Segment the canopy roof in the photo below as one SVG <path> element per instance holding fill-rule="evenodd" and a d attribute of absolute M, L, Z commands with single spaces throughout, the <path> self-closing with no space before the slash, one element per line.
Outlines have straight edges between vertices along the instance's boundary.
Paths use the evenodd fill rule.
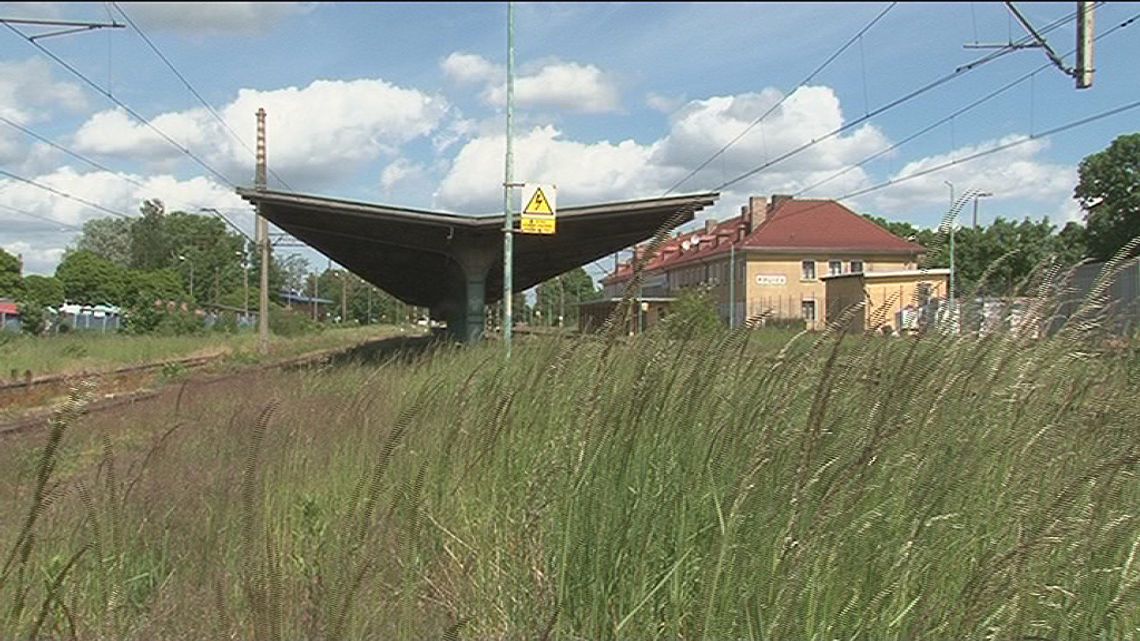
<path fill-rule="evenodd" d="M 268 220 L 372 284 L 413 305 L 432 307 L 456 295 L 472 265 L 490 265 L 486 274 L 486 303 L 502 296 L 502 252 L 504 215 L 462 215 L 397 207 L 287 192 L 238 188 L 239 196 L 256 205 Z M 674 227 L 692 220 L 696 212 L 715 203 L 718 193 L 697 194 L 558 208 L 556 235 L 515 234 L 512 291 L 522 291 L 548 279 L 649 238 L 661 227 Z"/>

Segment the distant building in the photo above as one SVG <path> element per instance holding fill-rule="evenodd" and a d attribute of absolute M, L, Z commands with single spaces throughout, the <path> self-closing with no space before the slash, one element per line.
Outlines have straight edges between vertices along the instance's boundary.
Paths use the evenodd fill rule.
<path fill-rule="evenodd" d="M 58 309 L 57 324 L 67 324 L 70 329 L 80 331 L 97 331 L 101 333 L 114 332 L 120 328 L 122 316 L 121 308 L 109 305 L 94 305 L 64 304 Z"/>
<path fill-rule="evenodd" d="M 898 237 L 833 200 L 801 200 L 785 195 L 773 195 L 770 200 L 752 196 L 737 217 L 720 222 L 709 220 L 703 229 L 676 235 L 666 241 L 644 267 L 639 296 L 669 298 L 687 288 L 705 288 L 716 304 L 721 318 L 735 326 L 780 320 L 813 329 L 822 329 L 828 316 L 825 276 L 877 272 L 898 272 L 915 270 L 924 247 Z M 621 300 L 633 276 L 633 265 L 628 261 L 602 280 L 604 298 L 595 305 L 601 308 L 606 301 Z M 635 248 L 635 261 L 646 249 L 645 245 Z"/>
<path fill-rule="evenodd" d="M 852 332 L 879 331 L 894 333 L 914 333 L 933 324 L 944 307 L 949 285 L 950 269 L 930 269 L 887 272 L 852 273 L 824 276 L 826 295 L 827 322 L 838 322 L 847 310 L 860 303 L 864 303 L 862 310 L 852 315 L 849 326 Z"/>
<path fill-rule="evenodd" d="M 333 304 L 334 300 L 308 296 L 296 290 L 283 290 L 279 292 L 279 299 L 285 304 L 286 308 L 293 309 L 295 308 L 310 314 L 313 319 L 318 321 L 323 320 L 327 317 L 329 306 Z"/>
<path fill-rule="evenodd" d="M 17 303 L 9 299 L 0 299 L 0 331 L 10 331 L 17 332 L 21 331 L 21 323 L 19 307 Z"/>

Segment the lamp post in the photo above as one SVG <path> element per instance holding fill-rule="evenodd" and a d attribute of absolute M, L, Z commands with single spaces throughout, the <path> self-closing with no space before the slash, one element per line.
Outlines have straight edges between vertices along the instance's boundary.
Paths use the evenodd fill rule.
<path fill-rule="evenodd" d="M 955 284 L 955 253 L 954 240 L 956 220 L 951 220 L 949 223 L 949 269 L 950 271 L 949 278 L 948 301 L 952 317 L 956 319 Z M 955 189 L 953 183 L 945 179 L 944 182 L 950 189 L 950 212 L 954 212 L 955 201 L 954 196 Z"/>
<path fill-rule="evenodd" d="M 243 313 L 243 322 L 248 322 L 249 310 L 249 294 L 248 283 L 249 261 L 244 251 L 235 251 L 235 255 L 236 255 L 241 257 L 243 272 L 243 294 L 244 298 Z"/>
<path fill-rule="evenodd" d="M 188 263 L 190 267 L 189 294 L 192 301 L 194 300 L 194 266 L 193 262 L 189 260 L 183 255 L 178 256 L 179 261 Z"/>
<path fill-rule="evenodd" d="M 978 226 L 978 199 L 981 198 L 994 196 L 993 192 L 978 192 L 974 194 L 973 202 L 973 216 L 972 225 L 975 230 Z"/>

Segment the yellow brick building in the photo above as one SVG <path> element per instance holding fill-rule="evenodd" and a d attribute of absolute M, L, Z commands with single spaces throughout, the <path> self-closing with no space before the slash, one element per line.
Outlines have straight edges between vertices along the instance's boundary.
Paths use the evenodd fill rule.
<path fill-rule="evenodd" d="M 644 267 L 640 296 L 670 297 L 695 286 L 709 291 L 723 319 L 733 326 L 767 323 L 775 319 L 800 319 L 809 330 L 822 328 L 829 314 L 824 276 L 871 272 L 896 272 L 914 269 L 924 249 L 919 245 L 896 236 L 833 200 L 800 200 L 776 194 L 769 199 L 751 197 L 738 216 L 724 221 L 707 221 L 704 229 L 680 234 L 666 242 Z M 605 299 L 622 297 L 633 275 L 632 263 L 626 263 L 602 280 Z"/>

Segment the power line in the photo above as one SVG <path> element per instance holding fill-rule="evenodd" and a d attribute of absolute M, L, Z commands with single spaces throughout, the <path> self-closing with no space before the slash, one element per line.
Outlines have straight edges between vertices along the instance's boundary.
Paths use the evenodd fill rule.
<path fill-rule="evenodd" d="M 800 190 L 793 195 L 798 197 L 880 157 L 923 135 L 965 113 L 991 100 L 1001 94 L 1033 77 L 1052 66 L 1051 62 L 1042 65 L 1033 71 L 1018 78 L 916 132 L 878 152 L 867 157 L 857 163 L 853 164 L 826 178 Z M 1132 24 L 1140 18 L 1139 13 L 1096 36 L 1094 40 L 1099 41 Z M 1064 55 L 1068 56 L 1075 52 L 1075 48 Z"/>
<path fill-rule="evenodd" d="M 821 137 L 813 139 L 796 148 L 758 166 L 730 180 L 724 182 L 710 191 L 719 191 L 744 180 L 804 151 L 813 147 L 898 106 L 916 98 L 977 68 L 981 63 L 960 67 L 949 73 L 878 108 L 835 129 Z M 1042 34 L 1057 26 L 1064 21 L 1059 21 L 1046 29 L 1042 29 Z"/>
<path fill-rule="evenodd" d="M 122 218 L 132 218 L 131 216 L 122 212 L 108 208 L 98 204 L 57 189 L 17 175 L 0 168 L 0 174 L 10 178 L 36 187 L 73 201 L 78 202 L 87 206 Z"/>
<path fill-rule="evenodd" d="M 188 149 L 178 143 L 148 120 L 90 79 L 85 75 L 44 47 L 21 32 L 12 25 L 4 23 L 7 28 L 26 40 L 44 54 L 62 66 L 100 94 L 110 100 L 140 122 L 145 125 L 182 153 L 190 158 L 223 182 L 232 188 L 237 188 L 235 184 Z"/>
<path fill-rule="evenodd" d="M 206 109 L 215 120 L 219 122 L 230 137 L 245 149 L 252 156 L 256 156 L 255 152 L 241 139 L 218 113 L 191 84 L 184 76 L 130 17 L 117 2 L 109 3 L 115 8 L 150 48 L 166 65 L 171 71 Z M 292 187 L 270 168 L 269 173 L 292 192 Z"/>
<path fill-rule="evenodd" d="M 1030 135 L 1015 141 L 931 167 L 918 172 L 895 179 L 891 179 L 873 186 L 840 196 L 837 200 L 856 197 L 891 186 L 899 184 L 960 164 L 1002 151 L 1036 140 L 1044 138 L 1127 111 L 1140 107 L 1140 101 L 1136 101 L 1094 115 L 1065 124 L 1037 134 Z"/>
<path fill-rule="evenodd" d="M 9 205 L 0 204 L 0 209 L 2 209 L 53 224 L 68 228 L 74 231 L 80 231 L 80 228 L 74 225 L 45 216 L 24 210 L 8 206 Z"/>
<path fill-rule="evenodd" d="M 152 188 L 139 181 L 121 172 L 116 171 L 104 165 L 55 142 L 40 134 L 5 117 L 0 114 L 0 121 L 22 132 L 27 135 L 48 145 L 55 149 L 91 166 L 108 173 L 115 177 L 141 189 L 148 190 Z M 193 209 L 205 210 L 210 209 L 194 203 L 184 203 L 188 208 Z M 243 236 L 245 233 L 239 229 Z"/>
<path fill-rule="evenodd" d="M 1 115 L 0 116 L 0 121 L 22 132 L 27 135 L 40 141 L 59 151 L 68 155 L 80 161 L 103 171 L 113 174 L 130 183 L 141 188 L 147 188 L 142 183 L 119 173 L 105 166 L 51 140 Z"/>
<path fill-rule="evenodd" d="M 745 127 L 741 132 L 688 174 L 665 191 L 663 195 L 668 195 L 706 167 L 742 138 L 754 127 L 760 123 L 784 104 L 798 89 L 803 87 L 812 80 L 838 57 L 857 41 L 899 3 L 893 1 L 857 33 L 814 70 L 791 91 L 787 93 L 775 104 Z"/>

